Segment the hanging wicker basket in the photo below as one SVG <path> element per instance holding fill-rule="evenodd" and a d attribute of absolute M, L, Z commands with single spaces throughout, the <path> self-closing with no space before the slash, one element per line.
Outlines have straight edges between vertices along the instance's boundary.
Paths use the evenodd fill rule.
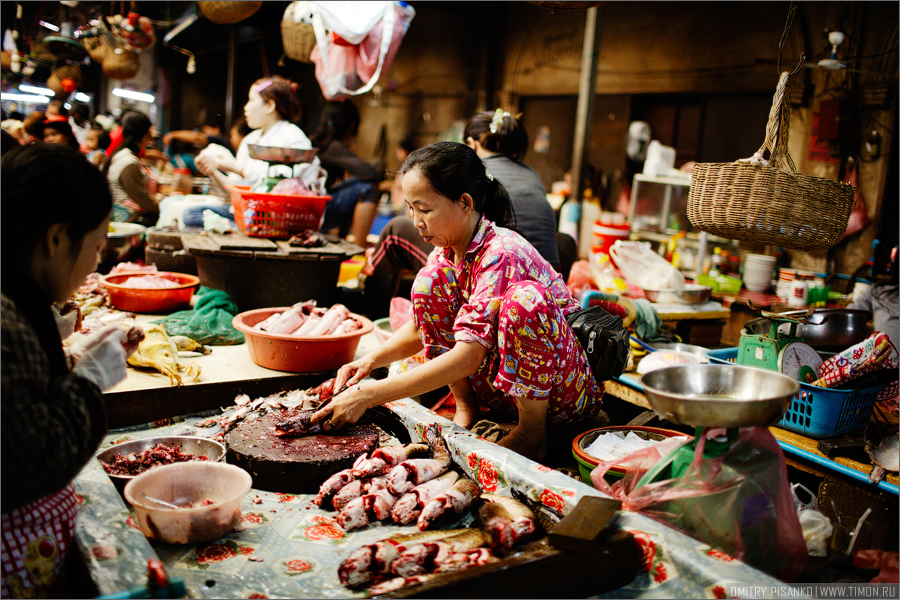
<path fill-rule="evenodd" d="M 102 62 L 102 69 L 105 75 L 112 79 L 125 80 L 130 79 L 136 75 L 140 67 L 138 54 L 132 50 L 121 50 L 109 52 Z"/>
<path fill-rule="evenodd" d="M 809 251 L 828 249 L 840 241 L 846 228 L 857 191 L 852 185 L 797 173 L 787 148 L 790 108 L 786 100 L 788 88 L 788 73 L 781 74 L 767 124 L 765 143 L 752 158 L 729 163 L 698 163 L 692 170 L 690 190 L 687 205 L 687 217 L 696 228 L 722 237 Z M 762 157 L 767 149 L 771 153 L 768 162 Z"/>
<path fill-rule="evenodd" d="M 215 23 L 220 24 L 231 24 L 236 23 L 245 19 L 256 13 L 262 5 L 262 1 L 198 1 L 200 11 L 206 18 Z"/>
<path fill-rule="evenodd" d="M 77 89 L 82 81 L 82 75 L 80 66 L 67 64 L 56 68 L 52 72 L 50 76 L 47 80 L 47 87 L 53 91 L 57 97 L 66 97 L 72 90 L 66 90 L 63 82 L 67 79 L 71 79 Z"/>
<path fill-rule="evenodd" d="M 310 55 L 317 42 L 314 30 L 311 21 L 311 12 L 302 10 L 310 3 L 294 1 L 290 3 L 285 12 L 281 25 L 281 30 L 284 52 L 287 57 L 300 62 L 311 63 Z"/>

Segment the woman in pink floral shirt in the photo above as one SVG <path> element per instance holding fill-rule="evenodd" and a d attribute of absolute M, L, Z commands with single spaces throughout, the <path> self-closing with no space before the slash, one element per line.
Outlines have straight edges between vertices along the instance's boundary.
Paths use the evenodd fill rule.
<path fill-rule="evenodd" d="M 326 428 L 356 422 L 368 408 L 449 385 L 457 404 L 454 423 L 469 429 L 478 419 L 481 405 L 504 413 L 519 423 L 499 444 L 538 461 L 546 454 L 547 426 L 566 424 L 598 415 L 604 386 L 595 381 L 585 354 L 565 320 L 565 315 L 578 309 L 561 276 L 514 230 L 515 216 L 505 188 L 488 173 L 476 153 L 464 144 L 441 142 L 412 152 L 400 172 L 409 212 L 421 236 L 436 247 L 414 282 L 412 293 L 412 319 L 379 348 L 340 369 L 334 386 L 339 390 L 345 381 L 349 387 L 315 415 L 315 423 L 327 417 Z M 418 353 L 424 346 L 428 360 L 421 366 L 389 379 L 362 382 L 374 369 Z"/>

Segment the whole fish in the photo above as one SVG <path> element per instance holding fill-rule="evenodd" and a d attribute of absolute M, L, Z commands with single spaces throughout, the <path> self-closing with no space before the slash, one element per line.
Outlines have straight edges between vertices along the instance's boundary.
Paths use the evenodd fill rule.
<path fill-rule="evenodd" d="M 429 449 L 428 444 L 418 443 L 414 443 L 401 446 L 391 446 L 375 448 L 371 456 L 355 467 L 358 471 L 357 475 L 361 479 L 368 477 L 378 476 L 386 474 L 395 466 L 404 460 L 425 455 Z"/>
<path fill-rule="evenodd" d="M 399 496 L 408 492 L 418 485 L 435 478 L 447 471 L 452 461 L 449 450 L 441 434 L 438 424 L 429 424 L 424 431 L 425 441 L 429 444 L 432 454 L 432 458 L 426 459 L 411 459 L 405 460 L 393 467 L 388 475 L 388 486 L 392 494 Z"/>
<path fill-rule="evenodd" d="M 559 511 L 531 498 L 514 488 L 511 488 L 512 495 L 515 499 L 529 507 L 532 511 L 538 524 L 544 532 L 548 532 L 563 518 L 563 514 Z"/>
<path fill-rule="evenodd" d="M 383 581 L 373 586 L 369 590 L 370 596 L 376 596 L 396 591 L 409 586 L 419 584 L 438 576 L 435 574 L 426 574 L 409 577 L 397 577 Z"/>
<path fill-rule="evenodd" d="M 346 531 L 367 526 L 370 522 L 386 520 L 390 518 L 390 511 L 397 498 L 386 489 L 379 490 L 350 500 L 338 514 L 337 519 L 338 524 Z"/>
<path fill-rule="evenodd" d="M 434 527 L 439 523 L 460 514 L 469 508 L 481 492 L 477 483 L 469 479 L 460 479 L 445 492 L 434 497 L 425 504 L 417 520 L 417 527 L 421 531 Z"/>
<path fill-rule="evenodd" d="M 439 565 L 450 561 L 450 557 L 456 553 L 461 553 L 478 548 L 489 542 L 490 538 L 485 532 L 480 529 L 469 528 L 453 536 L 430 542 L 426 542 L 405 550 L 390 564 L 390 572 L 401 577 L 406 577 L 434 572 Z"/>
<path fill-rule="evenodd" d="M 386 489 L 386 480 L 382 477 L 372 477 L 364 480 L 360 479 L 350 482 L 339 490 L 332 499 L 332 504 L 335 510 L 342 511 L 347 504 L 353 499 L 382 489 Z"/>
<path fill-rule="evenodd" d="M 499 561 L 489 548 L 484 547 L 480 547 L 462 552 L 456 552 L 447 557 L 436 566 L 434 573 L 445 573 L 454 572 Z"/>
<path fill-rule="evenodd" d="M 355 588 L 369 584 L 377 577 L 389 572 L 390 564 L 405 550 L 419 544 L 453 536 L 465 530 L 459 529 L 453 529 L 397 534 L 356 549 L 339 565 L 338 576 L 342 584 L 348 587 Z"/>
<path fill-rule="evenodd" d="M 392 508 L 391 515 L 393 522 L 400 524 L 408 524 L 417 519 L 426 503 L 434 497 L 448 490 L 460 477 L 456 471 L 449 471 L 436 478 L 417 486 L 399 498 Z"/>
<path fill-rule="evenodd" d="M 354 472 L 354 468 L 361 460 L 365 459 L 365 453 L 362 453 L 350 468 L 339 471 L 324 481 L 319 490 L 314 502 L 318 506 L 326 510 L 333 509 L 333 498 L 343 487 L 358 479 Z"/>
<path fill-rule="evenodd" d="M 892 434 L 892 436 L 886 437 L 874 448 L 869 445 L 866 446 L 866 451 L 874 464 L 873 468 L 868 477 L 868 480 L 875 485 L 883 479 L 887 471 L 897 472 L 900 467 L 900 437 L 900 432 Z"/>
<path fill-rule="evenodd" d="M 477 513 L 483 529 L 491 536 L 491 546 L 496 549 L 509 550 L 516 544 L 530 536 L 536 531 L 535 514 L 524 504 L 512 498 L 496 494 L 485 493 L 480 495 L 480 500 L 486 501 L 479 508 Z"/>

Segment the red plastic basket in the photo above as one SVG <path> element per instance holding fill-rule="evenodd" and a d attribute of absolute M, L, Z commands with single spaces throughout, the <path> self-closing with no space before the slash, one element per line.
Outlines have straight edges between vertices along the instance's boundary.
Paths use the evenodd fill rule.
<path fill-rule="evenodd" d="M 319 231 L 326 203 L 330 200 L 330 196 L 312 196 L 282 195 L 259 192 L 250 192 L 249 186 L 233 186 L 230 191 L 236 224 L 240 232 L 252 237 L 260 237 L 286 239 L 310 229 Z"/>

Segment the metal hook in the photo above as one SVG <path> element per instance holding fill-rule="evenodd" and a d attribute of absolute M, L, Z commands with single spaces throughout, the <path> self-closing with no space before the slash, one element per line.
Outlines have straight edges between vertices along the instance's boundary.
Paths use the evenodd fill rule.
<path fill-rule="evenodd" d="M 792 72 L 788 75 L 788 80 L 793 80 L 801 70 L 804 65 L 805 61 L 805 54 L 801 52 L 800 56 L 800 60 L 798 64 Z"/>

